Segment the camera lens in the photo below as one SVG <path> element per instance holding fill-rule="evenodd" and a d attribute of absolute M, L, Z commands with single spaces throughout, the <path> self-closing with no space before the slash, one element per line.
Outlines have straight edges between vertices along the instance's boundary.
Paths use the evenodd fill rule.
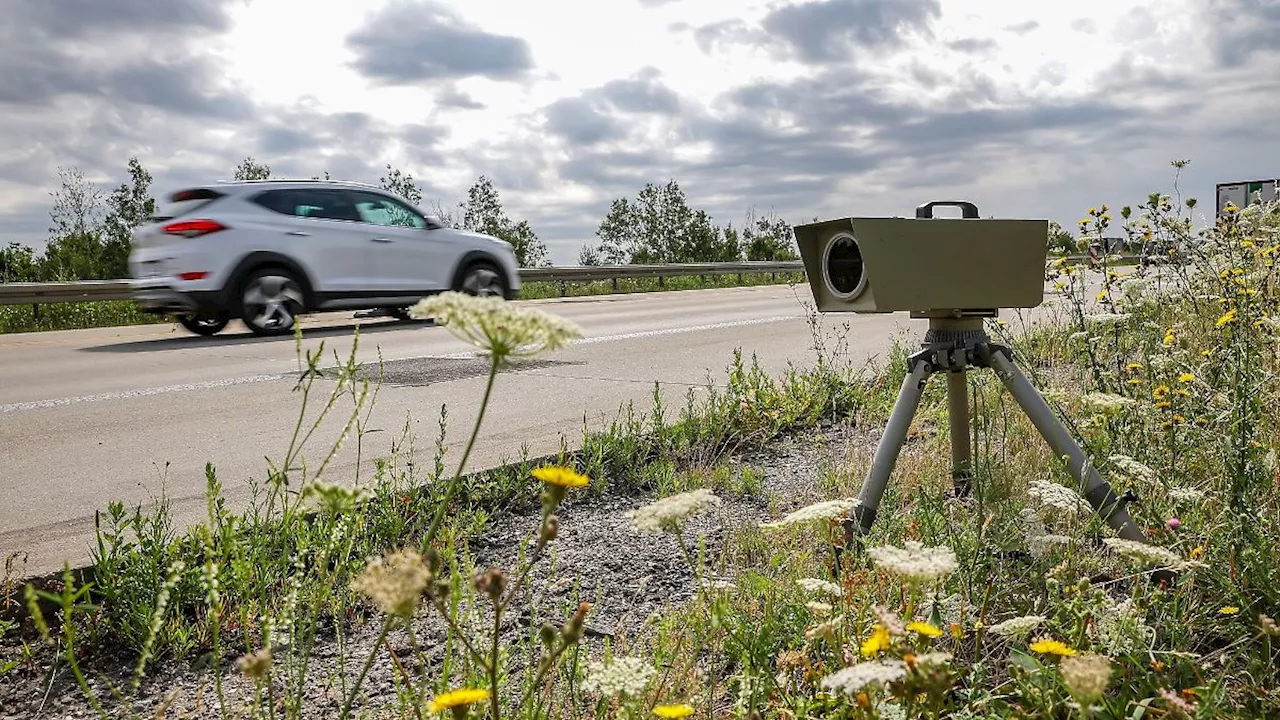
<path fill-rule="evenodd" d="M 849 299 L 861 292 L 865 283 L 863 259 L 856 240 L 850 234 L 840 233 L 829 241 L 824 259 L 826 279 L 832 291 L 843 298 Z"/>

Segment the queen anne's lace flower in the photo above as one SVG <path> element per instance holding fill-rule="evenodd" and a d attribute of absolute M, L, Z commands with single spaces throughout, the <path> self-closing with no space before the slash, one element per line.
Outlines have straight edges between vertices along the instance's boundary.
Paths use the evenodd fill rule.
<path fill-rule="evenodd" d="M 453 291 L 448 291 L 420 300 L 409 312 L 418 319 L 432 318 L 458 338 L 501 360 L 532 355 L 561 348 L 582 335 L 578 326 L 567 320 L 535 308 L 520 306 L 498 297 L 480 297 Z"/>
<path fill-rule="evenodd" d="M 1175 553 L 1165 548 L 1141 542 L 1118 538 L 1104 538 L 1103 542 L 1114 551 L 1128 558 L 1142 562 L 1152 563 L 1159 566 L 1180 568 L 1185 565 L 1186 561 Z"/>
<path fill-rule="evenodd" d="M 1181 487 L 1168 488 L 1168 494 L 1170 498 L 1176 501 L 1187 502 L 1192 502 L 1200 500 L 1204 497 L 1204 492 L 1198 489 Z"/>
<path fill-rule="evenodd" d="M 842 596 L 843 590 L 839 584 L 832 582 L 815 578 L 801 578 L 795 582 L 807 591 L 822 593 L 836 597 Z"/>
<path fill-rule="evenodd" d="M 1134 403 L 1133 399 L 1109 393 L 1097 392 L 1086 393 L 1080 398 L 1083 406 L 1096 413 L 1107 415 L 1113 415 Z"/>
<path fill-rule="evenodd" d="M 868 555 L 877 566 L 910 582 L 917 583 L 931 582 L 945 576 L 955 570 L 957 566 L 956 556 L 949 547 L 925 547 L 920 541 L 906 541 L 903 548 L 888 546 L 868 549 Z"/>
<path fill-rule="evenodd" d="M 413 549 L 403 549 L 371 561 L 351 583 L 353 589 L 367 596 L 385 613 L 407 618 L 413 616 L 423 592 L 431 580 L 430 572 L 420 554 Z"/>
<path fill-rule="evenodd" d="M 1058 666 L 1066 687 L 1073 698 L 1083 706 L 1087 707 L 1100 698 L 1108 685 L 1112 669 L 1111 659 L 1105 656 L 1090 653 L 1064 659 Z"/>
<path fill-rule="evenodd" d="M 705 488 L 666 497 L 655 502 L 628 512 L 626 516 L 631 520 L 634 527 L 645 532 L 676 532 L 686 519 L 708 508 L 722 504 L 721 499 Z"/>
<path fill-rule="evenodd" d="M 656 674 L 656 670 L 642 659 L 633 657 L 617 657 L 607 664 L 596 661 L 588 662 L 586 679 L 582 682 L 582 688 L 590 692 L 597 692 L 606 697 L 621 695 L 636 696 L 643 692 L 649 680 Z"/>
<path fill-rule="evenodd" d="M 840 518 L 853 511 L 859 504 L 856 499 L 840 499 L 820 502 L 806 506 L 795 511 L 772 523 L 762 523 L 761 528 L 778 528 L 802 523 Z"/>
<path fill-rule="evenodd" d="M 1089 314 L 1085 316 L 1088 321 L 1100 325 L 1108 325 L 1123 322 L 1130 318 L 1130 314 L 1126 313 L 1099 313 L 1095 314 Z"/>
<path fill-rule="evenodd" d="M 1011 618 L 989 628 L 990 633 L 1014 639 L 1020 639 L 1025 637 L 1042 624 L 1047 619 L 1043 616 L 1037 615 L 1028 615 Z"/>
<path fill-rule="evenodd" d="M 1135 479 L 1146 482 L 1153 482 L 1155 478 L 1155 473 L 1151 468 L 1129 456 L 1123 455 L 1114 455 L 1108 459 L 1123 473 Z"/>
<path fill-rule="evenodd" d="M 1039 501 L 1044 507 L 1067 512 L 1089 512 L 1091 508 L 1087 501 L 1072 489 L 1055 483 L 1041 480 L 1033 480 L 1028 491 L 1029 496 Z"/>
<path fill-rule="evenodd" d="M 916 666 L 926 668 L 943 666 L 948 664 L 952 661 L 953 657 L 951 653 L 939 651 L 915 655 L 913 661 Z"/>
<path fill-rule="evenodd" d="M 821 687 L 834 692 L 843 692 L 852 696 L 869 686 L 878 686 L 894 682 L 906 676 L 906 666 L 901 660 L 884 659 L 876 661 L 859 663 L 842 669 L 821 679 Z"/>

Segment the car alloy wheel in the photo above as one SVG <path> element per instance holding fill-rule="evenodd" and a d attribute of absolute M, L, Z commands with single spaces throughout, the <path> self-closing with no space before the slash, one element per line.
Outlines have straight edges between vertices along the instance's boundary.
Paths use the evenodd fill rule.
<path fill-rule="evenodd" d="M 259 271 L 251 276 L 245 284 L 242 299 L 242 319 L 252 332 L 261 335 L 277 335 L 292 332 L 297 317 L 303 310 L 305 305 L 303 291 L 299 283 L 284 270 L 273 270 Z"/>
<path fill-rule="evenodd" d="M 488 265 L 474 265 L 468 269 L 461 285 L 461 290 L 466 293 L 480 297 L 505 297 L 505 289 L 503 281 L 498 272 Z"/>
<path fill-rule="evenodd" d="M 216 313 L 211 315 L 207 314 L 189 314 L 183 315 L 178 318 L 180 324 L 193 333 L 204 336 L 211 336 L 223 330 L 228 324 L 230 319 L 228 313 Z"/>

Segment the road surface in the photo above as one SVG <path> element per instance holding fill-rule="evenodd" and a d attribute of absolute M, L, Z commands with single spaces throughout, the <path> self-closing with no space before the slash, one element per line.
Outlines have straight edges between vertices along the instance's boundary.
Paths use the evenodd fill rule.
<path fill-rule="evenodd" d="M 295 387 L 298 364 L 293 338 L 254 338 L 236 324 L 214 338 L 200 338 L 170 324 L 0 336 L 0 556 L 25 552 L 27 563 L 16 570 L 25 577 L 87 562 L 94 539 L 94 512 L 113 500 L 144 504 L 164 486 L 180 528 L 204 518 L 204 463 L 214 462 L 233 508 L 246 497 L 246 478 L 264 479 L 267 456 L 279 461 L 289 443 L 301 401 Z M 735 347 L 754 354 L 770 373 L 813 363 L 812 336 L 805 317 L 812 297 L 807 286 L 773 286 L 528 301 L 579 323 L 585 340 L 545 357 L 546 364 L 501 375 L 469 469 L 490 467 L 519 456 L 522 443 L 533 457 L 579 442 L 585 417 L 591 428 L 603 428 L 628 401 L 647 412 L 655 381 L 677 410 L 688 388 L 721 381 Z M 379 351 L 391 376 L 379 395 L 368 426 L 385 431 L 368 437 L 361 476 L 368 478 L 371 455 L 384 455 L 409 416 L 419 453 L 429 463 L 442 403 L 449 411 L 448 457 L 455 465 L 477 409 L 484 382 L 482 360 L 466 359 L 471 349 L 438 327 L 377 319 L 361 321 L 358 360 L 376 363 Z M 902 314 L 866 316 L 842 315 L 823 318 L 826 329 L 850 323 L 849 352 L 854 362 L 883 355 L 901 330 L 918 337 L 925 325 Z M 315 316 L 304 321 L 307 348 L 324 341 L 331 366 L 334 351 L 346 358 L 356 323 L 350 313 Z M 346 414 L 337 411 L 304 454 L 312 466 L 327 452 Z M 347 443 L 325 474 L 329 480 L 352 480 L 356 474 L 354 443 Z M 315 386 L 326 397 L 332 381 L 322 379 Z"/>

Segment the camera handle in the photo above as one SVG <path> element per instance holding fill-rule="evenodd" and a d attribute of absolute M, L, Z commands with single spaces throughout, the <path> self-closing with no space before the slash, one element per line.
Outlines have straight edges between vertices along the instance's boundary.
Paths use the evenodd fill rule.
<path fill-rule="evenodd" d="M 916 208 L 916 219 L 931 219 L 934 217 L 933 212 L 933 207 L 938 206 L 959 207 L 962 211 L 962 217 L 965 219 L 978 219 L 979 215 L 978 210 L 975 204 L 969 202 L 959 201 L 936 201 L 921 205 Z"/>

